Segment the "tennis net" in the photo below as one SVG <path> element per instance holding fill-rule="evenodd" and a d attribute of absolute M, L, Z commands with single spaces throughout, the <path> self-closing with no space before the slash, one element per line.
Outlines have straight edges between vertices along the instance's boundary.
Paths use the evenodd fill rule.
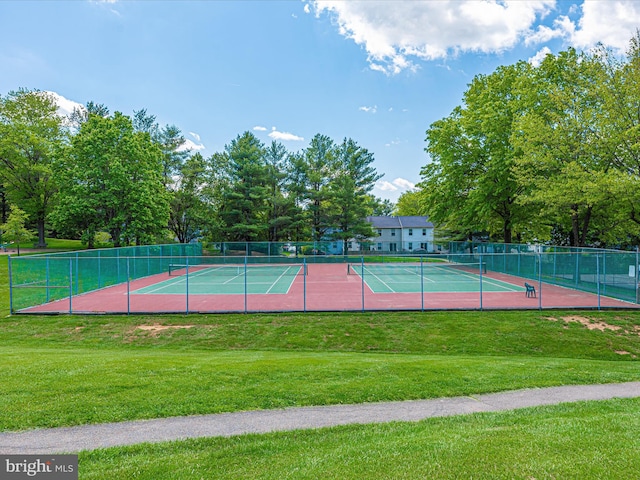
<path fill-rule="evenodd" d="M 486 273 L 486 263 L 453 263 L 449 262 L 437 263 L 399 263 L 348 263 L 347 275 L 389 275 L 394 275 L 398 276 L 407 275 L 421 275 L 426 277 L 438 275 L 457 275 L 470 274 L 477 275 Z"/>
<path fill-rule="evenodd" d="M 181 264 L 170 264 L 168 272 L 170 276 L 203 275 L 215 277 L 222 276 L 222 277 L 251 276 L 261 276 L 270 277 L 287 276 L 308 275 L 307 264 L 197 264 L 193 265 Z"/>

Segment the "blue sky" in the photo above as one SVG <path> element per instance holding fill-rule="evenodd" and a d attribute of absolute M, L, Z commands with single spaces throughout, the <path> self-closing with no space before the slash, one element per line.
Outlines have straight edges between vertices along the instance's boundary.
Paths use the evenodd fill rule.
<path fill-rule="evenodd" d="M 0 95 L 22 88 L 54 92 L 63 112 L 77 103 L 96 102 L 129 115 L 144 108 L 162 124 L 173 124 L 182 130 L 192 149 L 207 156 L 221 150 L 239 134 L 250 130 L 265 143 L 278 139 L 291 151 L 303 150 L 317 132 L 339 141 L 348 136 L 373 153 L 377 170 L 384 175 L 374 191 L 376 196 L 393 200 L 420 180 L 420 170 L 428 161 L 424 139 L 430 124 L 450 113 L 475 75 L 491 73 L 499 66 L 522 60 L 537 62 L 545 53 L 554 53 L 572 46 L 585 51 L 600 42 L 622 53 L 640 24 L 640 1 L 492 1 L 398 0 L 338 1 L 264 0 L 136 1 L 124 0 L 24 1 L 0 0 Z"/>

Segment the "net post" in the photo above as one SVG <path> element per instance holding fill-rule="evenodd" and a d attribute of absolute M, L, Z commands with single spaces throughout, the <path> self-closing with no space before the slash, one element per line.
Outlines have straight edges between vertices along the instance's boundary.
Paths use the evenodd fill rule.
<path fill-rule="evenodd" d="M 307 274 L 307 269 L 306 258 L 303 258 L 303 310 L 305 314 L 307 310 L 306 307 L 306 286 L 307 278 L 306 280 Z"/>

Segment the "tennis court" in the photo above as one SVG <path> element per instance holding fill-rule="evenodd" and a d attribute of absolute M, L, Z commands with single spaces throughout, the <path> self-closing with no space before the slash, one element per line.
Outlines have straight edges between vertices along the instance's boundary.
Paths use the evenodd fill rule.
<path fill-rule="evenodd" d="M 638 266 L 640 261 L 638 252 L 519 252 L 498 254 L 480 253 L 414 256 L 408 255 L 312 256 L 294 254 L 268 255 L 261 251 L 246 255 L 203 255 L 199 245 L 164 245 L 77 252 L 10 258 L 9 265 L 11 313 L 159 313 L 355 311 L 389 310 L 597 308 L 639 308 Z M 526 292 L 525 283 L 535 291 Z"/>
<path fill-rule="evenodd" d="M 373 293 L 400 293 L 471 292 L 478 292 L 482 289 L 487 292 L 522 292 L 526 290 L 522 286 L 491 278 L 486 275 L 486 264 L 474 263 L 457 264 L 453 263 L 413 263 L 348 264 L 348 274 L 360 276 Z"/>
<path fill-rule="evenodd" d="M 169 268 L 169 278 L 154 284 L 132 291 L 131 294 L 147 294 L 180 295 L 184 296 L 187 292 L 191 295 L 243 295 L 245 291 L 249 294 L 287 294 L 290 290 L 296 276 L 305 274 L 305 265 L 199 265 L 191 266 L 180 264 L 171 264 Z"/>

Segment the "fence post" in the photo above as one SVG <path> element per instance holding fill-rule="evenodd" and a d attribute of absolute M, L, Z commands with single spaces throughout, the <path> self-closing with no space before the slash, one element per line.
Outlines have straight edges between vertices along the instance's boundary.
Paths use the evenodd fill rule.
<path fill-rule="evenodd" d="M 480 309 L 482 312 L 483 308 L 483 267 L 482 269 L 483 263 L 483 256 L 481 252 L 479 255 L 479 281 L 480 303 Z"/>
<path fill-rule="evenodd" d="M 307 260 L 303 258 L 303 310 L 305 314 L 306 312 L 306 281 L 307 281 L 306 277 L 308 273 L 307 268 L 306 261 Z"/>
<path fill-rule="evenodd" d="M 185 257 L 186 261 L 186 277 L 185 281 L 186 287 L 186 313 L 188 316 L 189 312 L 189 257 L 187 256 Z"/>
<path fill-rule="evenodd" d="M 129 257 L 127 257 L 127 278 L 126 282 L 127 286 L 127 315 L 130 315 L 130 268 Z"/>
<path fill-rule="evenodd" d="M 75 294 L 78 295 L 78 291 L 79 273 L 79 256 L 78 252 L 76 252 L 75 259 Z"/>
<path fill-rule="evenodd" d="M 72 314 L 72 306 L 73 286 L 73 261 L 72 257 L 69 257 L 69 314 Z"/>
<path fill-rule="evenodd" d="M 364 257 L 362 254 L 361 259 L 361 285 L 362 305 L 362 311 L 364 314 L 365 310 L 365 293 L 364 264 Z"/>
<path fill-rule="evenodd" d="M 600 255 L 596 253 L 596 270 L 597 292 L 597 298 L 598 310 L 602 309 L 601 308 L 601 303 L 600 282 Z"/>
<path fill-rule="evenodd" d="M 636 246 L 635 277 L 636 299 L 636 303 L 640 303 L 640 289 L 639 291 L 640 283 L 640 273 L 638 270 L 640 266 L 640 247 Z"/>
<path fill-rule="evenodd" d="M 13 304 L 13 292 L 12 271 L 12 259 L 10 254 L 8 257 L 8 266 L 9 288 L 9 299 L 10 313 L 12 314 L 14 313 Z M 48 288 L 47 291 L 48 293 Z"/>
<path fill-rule="evenodd" d="M 46 302 L 49 302 L 50 298 L 50 259 L 48 255 L 46 257 Z"/>
<path fill-rule="evenodd" d="M 542 256 L 542 252 L 539 250 L 537 254 L 538 264 L 538 296 L 539 310 L 542 310 Z"/>
<path fill-rule="evenodd" d="M 247 300 L 248 302 L 247 281 L 247 266 L 248 258 L 249 257 L 245 256 L 244 261 L 244 314 L 248 313 L 248 305 Z"/>
<path fill-rule="evenodd" d="M 424 258 L 421 254 L 420 261 L 420 267 L 421 287 L 421 311 L 424 312 L 424 267 L 423 260 Z"/>

